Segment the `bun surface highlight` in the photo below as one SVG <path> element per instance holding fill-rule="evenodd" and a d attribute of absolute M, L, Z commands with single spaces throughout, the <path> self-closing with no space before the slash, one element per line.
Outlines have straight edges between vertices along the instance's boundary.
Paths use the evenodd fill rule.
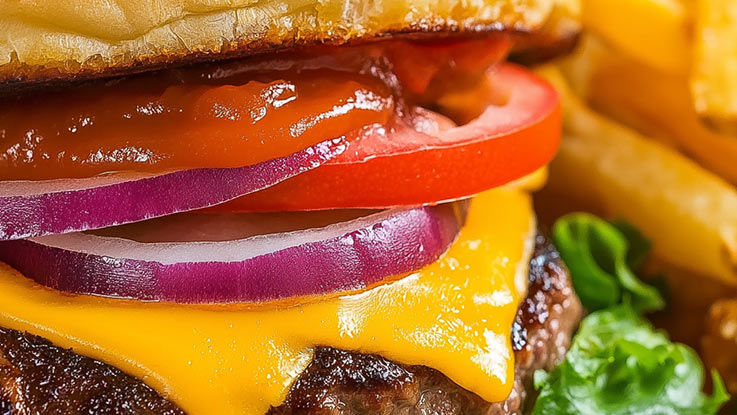
<path fill-rule="evenodd" d="M 154 69 L 167 65 L 249 55 L 295 46 L 317 44 L 343 44 L 354 40 L 380 38 L 396 34 L 444 32 L 478 32 L 499 30 L 534 31 L 544 23 L 553 8 L 554 0 L 196 0 L 19 0 L 0 3 L 0 83 L 8 84 L 89 78 Z"/>

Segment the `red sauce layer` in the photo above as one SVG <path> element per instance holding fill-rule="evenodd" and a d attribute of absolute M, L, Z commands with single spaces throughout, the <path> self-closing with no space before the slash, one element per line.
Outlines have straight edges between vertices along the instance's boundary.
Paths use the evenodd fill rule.
<path fill-rule="evenodd" d="M 411 106 L 432 102 L 437 96 L 467 79 L 473 79 L 506 55 L 509 43 L 505 36 L 482 39 L 428 43 L 389 41 L 360 46 L 335 48 L 317 47 L 259 58 L 170 70 L 126 78 L 105 81 L 63 90 L 7 99 L 0 103 L 0 180 L 33 180 L 86 177 L 117 171 L 130 171 L 156 173 L 188 168 L 244 166 L 287 155 L 329 138 L 356 135 L 362 127 L 375 124 L 390 125 L 396 118 L 412 115 Z"/>

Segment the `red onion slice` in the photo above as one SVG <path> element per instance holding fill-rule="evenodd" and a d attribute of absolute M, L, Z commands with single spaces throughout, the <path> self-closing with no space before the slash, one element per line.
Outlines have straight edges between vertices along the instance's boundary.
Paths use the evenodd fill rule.
<path fill-rule="evenodd" d="M 0 240 L 10 240 L 108 227 L 216 205 L 249 193 L 264 189 L 322 164 L 345 150 L 344 139 L 333 139 L 315 145 L 292 155 L 241 168 L 218 168 L 185 170 L 154 176 L 119 174 L 90 178 L 34 182 L 28 181 L 0 182 Z"/>
<path fill-rule="evenodd" d="M 385 211 L 322 227 L 278 233 L 263 234 L 219 242 L 219 236 L 207 237 L 212 242 L 147 242 L 89 233 L 53 235 L 24 240 L 0 242 L 0 259 L 42 285 L 68 292 L 156 301 L 168 301 L 184 303 L 205 303 L 260 302 L 298 296 L 316 295 L 360 289 L 378 283 L 387 277 L 411 272 L 436 260 L 454 240 L 463 222 L 465 202 L 451 204 Z M 147 236 L 136 235 L 139 240 L 162 240 L 161 235 Z M 226 227 L 221 223 L 211 226 L 215 234 Z M 253 233 L 248 229 L 243 229 L 244 234 Z"/>

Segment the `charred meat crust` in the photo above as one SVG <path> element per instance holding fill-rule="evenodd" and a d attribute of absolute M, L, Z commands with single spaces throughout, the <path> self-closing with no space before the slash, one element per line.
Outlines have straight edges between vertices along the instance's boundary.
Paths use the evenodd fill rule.
<path fill-rule="evenodd" d="M 499 403 L 487 403 L 474 394 L 459 387 L 438 371 L 426 367 L 399 365 L 381 357 L 321 347 L 316 350 L 314 359 L 293 386 L 283 406 L 271 409 L 270 414 L 408 414 L 431 413 L 440 415 L 463 414 L 522 414 L 534 369 L 553 367 L 562 359 L 581 314 L 581 307 L 573 292 L 566 270 L 554 248 L 544 237 L 538 236 L 534 255 L 530 262 L 528 296 L 520 305 L 512 331 L 516 375 L 512 393 L 506 401 Z M 92 414 L 147 414 L 180 415 L 182 411 L 142 382 L 106 364 L 54 346 L 44 339 L 12 330 L 0 328 L 0 415 L 43 414 L 71 415 Z"/>

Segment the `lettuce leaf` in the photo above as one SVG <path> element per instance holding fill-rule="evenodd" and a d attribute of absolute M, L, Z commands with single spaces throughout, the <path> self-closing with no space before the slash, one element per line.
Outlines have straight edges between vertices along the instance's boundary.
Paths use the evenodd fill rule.
<path fill-rule="evenodd" d="M 540 392 L 533 410 L 533 415 L 624 415 L 637 414 L 660 415 L 714 415 L 729 397 L 718 374 L 712 373 L 715 393 L 710 397 L 703 394 L 704 369 L 696 353 L 685 345 L 670 342 L 665 335 L 655 330 L 627 304 L 609 309 L 595 312 L 586 317 L 574 339 L 565 361 L 549 373 L 539 371 L 535 373 L 535 386 Z"/>
<path fill-rule="evenodd" d="M 664 309 L 665 301 L 657 289 L 642 282 L 635 274 L 633 267 L 637 269 L 643 264 L 650 250 L 650 243 L 633 227 L 623 222 L 611 224 L 590 214 L 575 213 L 563 217 L 554 224 L 552 234 L 554 242 L 564 261 L 570 269 L 574 287 L 584 306 L 590 310 L 601 310 L 623 303 L 630 304 L 637 312 L 648 312 Z"/>
<path fill-rule="evenodd" d="M 553 227 L 553 239 L 563 259 L 569 267 L 575 290 L 586 307 L 594 312 L 584 319 L 564 362 L 549 373 L 540 370 L 535 373 L 535 386 L 539 393 L 532 415 L 623 415 L 628 414 L 667 415 L 714 415 L 729 398 L 722 381 L 716 372 L 712 373 L 714 392 L 711 398 L 703 393 L 704 368 L 697 354 L 687 346 L 670 342 L 666 335 L 654 329 L 640 314 L 662 309 L 665 303 L 659 291 L 639 280 L 635 274 L 649 256 L 650 243 L 636 228 L 624 222 L 609 223 L 589 214 L 577 213 L 560 218 Z"/>

